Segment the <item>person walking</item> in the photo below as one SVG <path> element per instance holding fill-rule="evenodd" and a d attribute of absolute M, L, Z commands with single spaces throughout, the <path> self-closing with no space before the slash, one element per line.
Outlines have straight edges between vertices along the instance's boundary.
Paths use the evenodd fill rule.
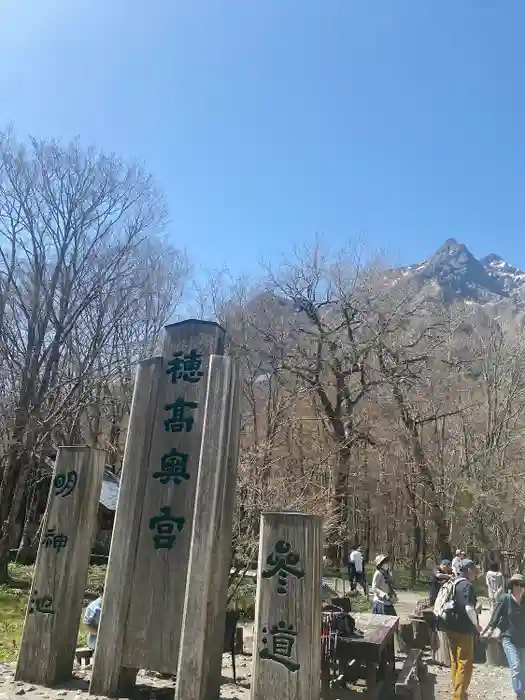
<path fill-rule="evenodd" d="M 372 610 L 372 614 L 398 616 L 394 607 L 397 602 L 397 595 L 394 588 L 393 578 L 390 569 L 390 556 L 381 554 L 376 557 L 375 562 L 376 569 L 373 576 L 372 584 L 370 590 L 373 595 Z"/>
<path fill-rule="evenodd" d="M 500 565 L 496 562 L 492 562 L 489 567 L 489 570 L 486 575 L 486 581 L 489 601 L 490 613 L 493 614 L 500 601 L 505 596 L 505 583 L 503 575 L 500 570 Z"/>
<path fill-rule="evenodd" d="M 351 552 L 349 559 L 349 578 L 351 570 L 353 578 L 351 582 L 351 589 L 355 590 L 359 582 L 363 590 L 363 593 L 366 597 L 366 577 L 364 567 L 364 559 L 361 545 L 356 545 Z"/>
<path fill-rule="evenodd" d="M 509 665 L 513 690 L 518 700 L 525 700 L 525 606 L 522 602 L 525 591 L 525 577 L 520 574 L 514 574 L 509 581 L 509 593 L 503 595 L 494 611 L 486 628 L 481 635 L 489 638 L 497 627 L 500 631 L 503 649 Z"/>
<path fill-rule="evenodd" d="M 445 625 L 445 631 L 450 645 L 451 667 L 451 672 L 453 691 L 452 700 L 466 700 L 469 686 L 472 678 L 474 662 L 474 646 L 475 638 L 481 631 L 476 610 L 477 602 L 473 584 L 477 577 L 477 566 L 470 559 L 462 559 L 457 568 L 459 575 L 455 580 L 455 584 L 452 601 L 453 605 Z"/>

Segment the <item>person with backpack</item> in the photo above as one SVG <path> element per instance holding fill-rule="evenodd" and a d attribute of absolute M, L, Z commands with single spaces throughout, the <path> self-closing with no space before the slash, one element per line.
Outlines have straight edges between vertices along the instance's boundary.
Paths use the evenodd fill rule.
<path fill-rule="evenodd" d="M 445 583 L 439 591 L 434 607 L 434 614 L 437 620 L 438 628 L 446 633 L 450 648 L 452 685 L 453 689 L 452 700 L 466 700 L 468 688 L 472 678 L 474 662 L 474 646 L 475 638 L 481 631 L 476 610 L 477 602 L 473 584 L 477 577 L 477 567 L 470 559 L 463 559 L 458 566 L 459 576 Z"/>
<path fill-rule="evenodd" d="M 505 594 L 505 583 L 503 575 L 500 570 L 500 565 L 496 562 L 492 562 L 489 567 L 489 570 L 486 575 L 486 580 L 490 611 L 492 614 Z"/>
<path fill-rule="evenodd" d="M 509 581 L 509 593 L 504 595 L 495 609 L 487 626 L 481 635 L 489 638 L 497 627 L 500 631 L 503 649 L 509 664 L 512 686 L 518 700 L 525 700 L 525 606 L 523 602 L 523 597 L 525 593 L 525 577 L 520 574 L 514 574 Z"/>
<path fill-rule="evenodd" d="M 394 587 L 393 579 L 390 570 L 390 559 L 388 555 L 378 555 L 375 560 L 376 569 L 374 573 L 370 590 L 373 595 L 372 610 L 372 614 L 382 615 L 397 616 L 395 605 L 398 599 Z"/>

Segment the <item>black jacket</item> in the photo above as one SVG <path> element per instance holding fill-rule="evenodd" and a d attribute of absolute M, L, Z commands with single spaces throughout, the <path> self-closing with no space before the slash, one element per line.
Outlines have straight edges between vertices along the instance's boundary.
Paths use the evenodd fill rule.
<path fill-rule="evenodd" d="M 501 636 L 509 638 L 514 645 L 519 648 L 525 648 L 525 604 L 518 604 L 510 594 L 506 594 L 502 599 L 494 611 L 488 626 L 492 629 L 498 628 L 501 632 Z"/>

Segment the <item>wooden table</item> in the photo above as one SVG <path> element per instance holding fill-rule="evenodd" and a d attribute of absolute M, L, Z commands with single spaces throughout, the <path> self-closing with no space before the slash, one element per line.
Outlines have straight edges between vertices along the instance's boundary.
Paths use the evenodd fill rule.
<path fill-rule="evenodd" d="M 337 644 L 335 652 L 335 660 L 341 674 L 341 684 L 360 677 L 366 681 L 366 700 L 375 700 L 385 684 L 392 685 L 393 692 L 395 679 L 395 662 L 394 639 L 399 623 L 399 617 L 384 616 L 360 613 L 352 613 L 358 629 L 365 633 L 363 637 L 339 638 Z M 329 697 L 329 677 L 330 671 L 325 660 L 323 660 L 323 699 Z"/>

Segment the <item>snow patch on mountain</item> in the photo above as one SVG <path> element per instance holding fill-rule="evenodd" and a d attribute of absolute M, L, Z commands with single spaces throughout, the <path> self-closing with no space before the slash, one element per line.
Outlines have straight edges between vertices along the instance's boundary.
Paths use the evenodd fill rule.
<path fill-rule="evenodd" d="M 397 270 L 394 275 L 398 281 L 402 279 L 422 289 L 438 289 L 444 301 L 448 302 L 458 299 L 487 304 L 509 299 L 521 304 L 525 303 L 525 270 L 514 267 L 496 254 L 491 254 L 480 260 L 475 257 L 466 246 L 451 237 L 429 258 L 419 263 L 413 264 Z"/>

